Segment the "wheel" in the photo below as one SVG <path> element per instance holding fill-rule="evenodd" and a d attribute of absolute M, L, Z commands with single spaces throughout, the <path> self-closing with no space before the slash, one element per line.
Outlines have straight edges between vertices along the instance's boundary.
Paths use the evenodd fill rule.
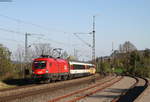
<path fill-rule="evenodd" d="M 68 76 L 66 74 L 64 77 L 63 75 L 63 80 L 67 80 L 68 78 Z"/>
<path fill-rule="evenodd" d="M 34 82 L 36 84 L 40 84 L 41 81 L 37 79 L 35 79 Z"/>
<path fill-rule="evenodd" d="M 49 79 L 47 79 L 43 82 L 47 84 L 51 82 L 51 80 Z"/>
<path fill-rule="evenodd" d="M 71 75 L 70 74 L 68 78 L 69 80 L 73 79 L 73 76 Z"/>

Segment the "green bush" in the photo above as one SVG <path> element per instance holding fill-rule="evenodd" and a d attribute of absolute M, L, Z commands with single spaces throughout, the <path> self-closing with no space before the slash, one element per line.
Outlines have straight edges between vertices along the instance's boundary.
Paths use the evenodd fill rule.
<path fill-rule="evenodd" d="M 149 77 L 150 79 L 150 50 L 148 50 L 141 52 L 137 51 L 133 51 L 129 53 L 130 52 L 126 53 L 119 54 L 115 56 L 113 57 L 115 58 L 109 57 L 112 59 L 108 60 L 110 59 L 103 59 L 101 58 L 99 62 L 96 63 L 99 65 L 98 70 L 101 72 L 107 73 L 107 72 L 109 73 L 113 71 L 114 73 L 121 74 L 132 75 L 144 77 Z"/>

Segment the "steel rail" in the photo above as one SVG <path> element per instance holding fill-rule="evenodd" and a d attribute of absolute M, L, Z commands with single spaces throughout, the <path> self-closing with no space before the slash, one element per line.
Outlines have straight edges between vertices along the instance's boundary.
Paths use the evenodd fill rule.
<path fill-rule="evenodd" d="M 77 79 L 72 80 L 68 81 L 70 80 L 66 81 L 61 81 L 60 83 L 58 82 L 59 83 L 54 83 L 54 86 L 50 85 L 52 86 L 47 86 L 44 88 L 39 89 L 35 90 L 30 90 L 23 92 L 22 92 L 19 94 L 13 94 L 8 96 L 0 97 L 0 102 L 11 101 L 12 100 L 21 99 L 27 97 L 33 97 L 33 96 L 38 94 L 50 92 L 62 89 L 66 87 L 79 85 L 79 82 L 81 84 L 82 83 L 83 84 L 92 82 L 90 81 L 92 80 L 88 80 L 93 76 L 88 76 L 90 77 L 84 77 L 80 79 L 82 80 L 75 80 Z M 101 78 L 98 76 L 97 76 L 96 80 L 97 78 L 97 80 Z M 63 82 L 63 86 L 62 84 Z"/>
<path fill-rule="evenodd" d="M 122 92 L 120 96 L 119 94 L 119 97 L 114 98 L 111 102 L 117 102 L 120 98 L 121 96 L 125 95 L 128 91 L 124 92 Z M 134 77 L 134 78 L 136 81 L 129 89 L 129 90 L 135 87 L 138 83 L 139 82 L 138 78 Z"/>
<path fill-rule="evenodd" d="M 12 88 L 4 88 L 4 89 L 0 89 L 0 94 L 1 92 L 13 91 L 14 90 L 16 91 L 16 90 L 19 90 L 19 89 L 25 89 L 25 88 L 34 87 L 34 86 L 41 86 L 45 84 L 40 84 L 40 83 L 39 84 L 32 83 L 27 85 L 17 86 L 16 87 L 12 87 Z M 58 81 L 57 83 L 62 82 L 62 81 Z M 53 82 L 47 84 L 52 84 Z M 74 80 L 73 78 L 72 80 Z M 55 83 L 56 83 L 56 82 Z"/>
<path fill-rule="evenodd" d="M 134 101 L 134 102 L 138 102 L 141 98 L 142 97 L 143 97 L 145 92 L 148 88 L 150 84 L 149 85 L 149 80 L 147 78 L 143 78 L 145 81 L 144 89 L 142 93 L 141 91 L 141 93 Z"/>
<path fill-rule="evenodd" d="M 88 93 L 84 95 L 73 99 L 66 102 L 75 102 L 84 98 L 92 95 L 98 92 L 103 90 L 104 89 L 111 86 L 121 80 L 123 77 L 120 77 L 120 78 L 111 83 L 107 84 L 104 86 L 98 89 Z"/>
<path fill-rule="evenodd" d="M 110 102 L 121 102 L 119 101 L 124 95 L 125 97 L 128 92 L 132 93 L 129 91 L 133 91 L 131 90 L 133 89 L 138 85 L 140 81 L 139 82 L 139 77 L 129 76 L 135 79 L 137 81 L 129 88 L 130 89 L 125 92 L 122 92 L 120 96 L 116 98 L 115 98 Z M 140 79 L 142 79 L 146 82 L 145 83 L 143 87 L 144 89 L 140 94 L 147 88 L 149 83 L 147 79 L 143 78 Z M 138 97 L 141 95 L 137 96 Z"/>
<path fill-rule="evenodd" d="M 112 78 L 108 80 L 101 83 L 96 84 L 86 88 L 78 90 L 74 92 L 61 96 L 53 99 L 47 102 L 55 102 L 69 97 L 75 95 L 86 91 L 90 89 L 98 87 L 98 86 L 106 84 L 106 83 L 111 81 L 117 78 L 115 77 L 116 78 Z M 103 87 L 98 89 L 98 90 L 93 91 L 90 93 L 85 94 L 87 95 L 81 96 L 79 97 L 69 101 L 70 102 L 74 102 L 81 99 L 85 97 L 93 94 L 99 91 L 101 91 L 101 90 L 106 88 L 119 81 L 124 77 L 120 77 L 119 79 L 114 82 L 111 83 L 106 85 L 107 86 L 103 86 Z"/>

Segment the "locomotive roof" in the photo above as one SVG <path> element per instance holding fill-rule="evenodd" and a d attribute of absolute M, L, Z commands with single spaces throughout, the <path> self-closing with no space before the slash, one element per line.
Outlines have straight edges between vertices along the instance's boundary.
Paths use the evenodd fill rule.
<path fill-rule="evenodd" d="M 47 57 L 49 58 L 44 57 L 40 57 L 40 58 L 33 59 L 36 61 L 43 61 L 41 60 L 49 61 L 47 60 L 51 61 L 55 61 L 56 60 L 62 62 L 66 62 L 67 60 L 59 58 L 53 58 Z M 78 65 L 86 65 L 93 66 L 95 65 L 87 62 L 85 62 L 73 61 L 69 61 L 69 64 L 71 65 L 75 64 Z"/>
<path fill-rule="evenodd" d="M 65 59 L 55 58 L 47 58 L 43 57 L 45 58 L 42 57 L 34 59 L 35 60 L 39 61 L 38 60 L 40 61 L 45 60 L 45 61 L 52 60 L 63 61 L 67 61 Z"/>

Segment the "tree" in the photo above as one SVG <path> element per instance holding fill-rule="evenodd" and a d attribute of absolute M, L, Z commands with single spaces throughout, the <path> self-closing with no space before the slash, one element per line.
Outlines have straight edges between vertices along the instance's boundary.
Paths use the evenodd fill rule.
<path fill-rule="evenodd" d="M 144 51 L 144 55 L 146 58 L 150 58 L 150 49 L 145 49 Z"/>
<path fill-rule="evenodd" d="M 53 56 L 53 49 L 49 43 L 37 43 L 39 44 L 35 44 L 29 49 L 28 50 L 28 61 L 31 62 L 33 58 L 36 58 L 42 55 L 48 55 Z"/>
<path fill-rule="evenodd" d="M 61 55 L 61 58 L 66 59 L 68 58 L 68 54 L 65 50 Z"/>
<path fill-rule="evenodd" d="M 119 46 L 119 49 L 120 53 L 124 53 L 131 52 L 137 50 L 137 49 L 130 41 L 126 41 L 124 44 Z"/>
<path fill-rule="evenodd" d="M 16 73 L 16 75 L 20 78 L 24 78 L 24 74 L 25 66 L 26 65 L 24 59 L 25 61 L 25 55 L 24 51 L 25 51 L 23 47 L 22 46 L 18 46 L 18 47 L 16 51 L 13 56 L 14 69 Z"/>
<path fill-rule="evenodd" d="M 22 46 L 18 46 L 17 50 L 16 51 L 13 55 L 13 60 L 14 60 L 18 62 L 23 63 L 25 58 L 23 57 L 25 57 L 24 48 Z"/>
<path fill-rule="evenodd" d="M 0 45 L 0 77 L 2 78 L 7 76 L 5 75 L 9 76 L 11 72 L 12 73 L 13 72 L 13 68 L 11 67 L 13 67 L 11 61 L 11 52 L 7 49 L 9 48 L 4 47 L 1 43 Z"/>

